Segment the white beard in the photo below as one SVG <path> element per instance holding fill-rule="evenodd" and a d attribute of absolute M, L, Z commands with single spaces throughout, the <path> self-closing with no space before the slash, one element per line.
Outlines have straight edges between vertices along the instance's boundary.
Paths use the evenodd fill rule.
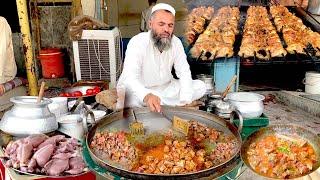
<path fill-rule="evenodd" d="M 151 35 L 155 46 L 157 47 L 160 52 L 162 52 L 170 48 L 171 47 L 171 43 L 172 35 L 170 37 L 166 38 L 162 38 L 156 34 L 152 29 L 151 31 Z"/>

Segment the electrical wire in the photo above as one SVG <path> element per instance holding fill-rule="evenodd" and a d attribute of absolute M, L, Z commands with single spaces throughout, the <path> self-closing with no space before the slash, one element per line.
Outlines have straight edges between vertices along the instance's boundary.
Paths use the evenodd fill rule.
<path fill-rule="evenodd" d="M 120 56 L 118 61 L 120 61 L 118 67 L 116 67 L 116 71 L 115 74 L 111 74 L 111 71 L 110 74 L 110 79 L 113 76 L 117 76 L 117 74 L 122 72 L 123 59 L 123 42 L 121 32 L 118 28 L 119 34 L 119 42 L 121 45 L 119 44 L 119 47 L 118 47 L 120 51 L 117 51 L 117 49 L 116 49 L 116 53 L 120 53 Z M 96 58 L 99 64 L 99 68 L 100 66 L 107 74 L 108 72 L 104 66 L 101 62 L 100 51 L 100 45 L 99 47 L 100 41 L 98 40 L 93 40 L 92 41 Z M 96 41 L 97 41 L 98 45 L 97 45 L 98 47 L 96 48 Z M 90 67 L 90 74 L 91 72 L 91 65 Z M 115 63 L 117 64 L 117 58 Z M 89 56 L 89 60 L 90 62 L 90 58 Z M 98 53 L 97 51 L 98 48 Z M 90 77 L 91 79 L 91 76 Z"/>
<path fill-rule="evenodd" d="M 90 49 L 90 43 L 88 38 L 87 41 L 87 47 L 88 51 L 89 63 L 89 68 L 90 80 L 92 80 L 91 67 L 90 60 L 91 62 Z"/>
<path fill-rule="evenodd" d="M 98 50 L 99 60 L 100 58 L 100 43 L 98 39 Z M 99 76 L 100 74 L 100 79 L 102 79 L 102 75 L 100 65 L 99 68 L 99 72 L 100 70 Z"/>

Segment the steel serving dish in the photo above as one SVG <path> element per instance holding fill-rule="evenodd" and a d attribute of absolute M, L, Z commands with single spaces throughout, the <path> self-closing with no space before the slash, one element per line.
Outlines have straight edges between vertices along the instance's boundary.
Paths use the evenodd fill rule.
<path fill-rule="evenodd" d="M 262 128 L 252 134 L 246 139 L 242 145 L 241 150 L 241 158 L 246 165 L 248 167 L 253 171 L 258 174 L 258 175 L 263 176 L 254 170 L 250 164 L 248 160 L 248 156 L 247 153 L 249 149 L 251 144 L 268 135 L 274 134 L 278 134 L 285 135 L 290 137 L 294 135 L 295 137 L 297 136 L 307 141 L 314 148 L 317 158 L 318 161 L 311 171 L 308 173 L 310 174 L 315 171 L 320 167 L 320 137 L 315 133 L 303 127 L 297 125 L 281 124 L 277 124 L 275 125 L 271 125 L 267 127 Z"/>
<path fill-rule="evenodd" d="M 251 118 L 260 117 L 263 112 L 264 107 L 263 102 L 263 101 L 265 98 L 265 97 L 261 95 L 256 93 L 246 92 L 234 92 L 227 94 L 227 95 L 225 99 L 226 100 L 232 104 L 237 110 L 239 110 L 243 118 Z"/>
<path fill-rule="evenodd" d="M 10 101 L 14 103 L 14 105 L 11 110 L 7 111 L 2 118 L 0 122 L 0 129 L 4 132 L 14 136 L 27 136 L 31 134 L 46 133 L 52 132 L 58 129 L 58 124 L 55 115 L 49 111 L 48 105 L 53 101 L 45 97 L 44 99 L 37 103 L 37 96 L 17 96 L 10 98 Z"/>
<path fill-rule="evenodd" d="M 163 106 L 163 109 L 168 117 L 171 118 L 175 115 L 188 120 L 196 120 L 208 126 L 216 129 L 228 135 L 234 135 L 238 143 L 237 151 L 229 160 L 211 168 L 191 173 L 181 174 L 154 174 L 140 173 L 128 170 L 105 159 L 101 159 L 95 155 L 89 145 L 91 142 L 96 132 L 101 132 L 107 130 L 118 130 L 129 131 L 129 125 L 134 119 L 131 109 L 125 109 L 119 112 L 115 112 L 107 116 L 91 128 L 86 138 L 86 146 L 88 147 L 90 155 L 97 164 L 105 168 L 110 172 L 126 178 L 135 179 L 190 179 L 201 178 L 210 176 L 210 178 L 217 178 L 227 173 L 231 168 L 230 166 L 234 167 L 238 164 L 233 162 L 238 160 L 242 140 L 239 131 L 241 131 L 242 126 L 240 124 L 239 129 L 234 125 L 227 121 L 213 114 L 202 111 L 188 109 L 180 107 L 175 107 Z M 148 108 L 137 108 L 135 111 L 136 115 L 140 122 L 143 122 L 146 134 L 154 132 L 166 131 L 172 128 L 172 124 L 159 113 L 150 112 Z"/>
<path fill-rule="evenodd" d="M 80 178 L 80 176 L 84 176 L 86 174 L 91 172 L 88 170 L 86 170 L 78 174 L 72 175 L 72 174 L 56 176 L 52 176 L 43 174 L 39 174 L 26 172 L 13 168 L 9 168 L 11 169 L 17 173 L 25 175 L 32 176 L 42 179 L 42 178 L 46 178 L 61 179 L 76 178 Z M 6 162 L 1 160 L 1 161 L 4 165 L 5 163 Z"/>
<path fill-rule="evenodd" d="M 69 175 L 53 176 L 42 174 L 33 173 L 21 171 L 21 170 L 12 167 L 8 169 L 10 170 L 9 171 L 13 170 L 15 173 L 19 174 L 19 177 L 21 174 L 21 178 L 27 178 L 24 176 L 22 177 L 22 175 L 33 176 L 33 177 L 40 178 L 60 179 L 73 178 L 77 178 L 85 175 L 91 172 L 88 168 L 86 169 L 82 172 L 78 174 L 72 175 L 71 174 Z M 9 143 L 11 141 L 17 140 L 19 138 L 3 133 L 4 132 L 0 132 L 0 157 L 4 157 L 5 156 L 4 152 L 5 148 Z M 7 161 L 6 162 L 5 158 L 0 158 L 1 163 L 4 165 L 5 165 Z M 56 134 L 54 131 L 52 135 L 54 135 Z M 0 179 L 2 178 L 0 175 Z M 4 179 L 5 178 L 1 179 L 4 180 Z M 80 141 L 79 143 L 81 143 Z M 11 171 L 10 173 L 12 173 Z"/>

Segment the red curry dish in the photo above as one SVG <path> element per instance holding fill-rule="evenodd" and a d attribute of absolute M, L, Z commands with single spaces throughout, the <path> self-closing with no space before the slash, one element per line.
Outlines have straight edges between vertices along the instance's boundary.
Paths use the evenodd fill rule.
<path fill-rule="evenodd" d="M 282 138 L 281 136 L 273 135 L 269 135 L 262 138 L 258 141 L 251 144 L 247 153 L 248 162 L 253 169 L 260 174 L 268 177 L 285 179 L 290 178 L 294 178 L 302 176 L 312 171 L 318 160 L 314 149 L 308 142 L 300 140 L 298 141 L 293 140 L 293 141 L 288 138 Z"/>
<path fill-rule="evenodd" d="M 94 154 L 102 159 L 106 159 L 118 163 L 127 168 L 127 170 L 143 173 L 154 174 L 180 174 L 200 171 L 220 164 L 228 161 L 235 155 L 240 146 L 237 141 L 235 135 L 227 135 L 213 128 L 210 128 L 196 121 L 191 120 L 189 129 L 188 136 L 184 137 L 179 137 L 174 134 L 174 131 L 170 131 L 163 134 L 152 134 L 142 141 L 134 139 L 129 133 L 122 131 L 112 132 L 108 131 L 96 133 L 90 145 L 91 149 L 93 149 Z"/>

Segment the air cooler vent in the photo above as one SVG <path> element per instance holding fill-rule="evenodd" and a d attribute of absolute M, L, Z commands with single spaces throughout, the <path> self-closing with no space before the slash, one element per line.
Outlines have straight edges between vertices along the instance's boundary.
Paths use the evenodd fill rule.
<path fill-rule="evenodd" d="M 81 78 L 82 80 L 103 79 L 110 79 L 110 65 L 109 60 L 110 58 L 109 53 L 109 49 L 108 40 L 96 40 L 84 39 L 86 40 L 82 40 L 78 41 L 79 51 L 80 68 L 82 72 L 81 74 Z"/>
<path fill-rule="evenodd" d="M 81 40 L 73 42 L 74 56 L 75 65 L 77 80 L 105 80 L 110 81 L 110 86 L 114 88 L 116 81 L 119 77 L 121 72 L 120 69 L 121 60 L 120 41 L 119 29 L 115 27 L 111 30 L 84 30 L 82 36 Z"/>

